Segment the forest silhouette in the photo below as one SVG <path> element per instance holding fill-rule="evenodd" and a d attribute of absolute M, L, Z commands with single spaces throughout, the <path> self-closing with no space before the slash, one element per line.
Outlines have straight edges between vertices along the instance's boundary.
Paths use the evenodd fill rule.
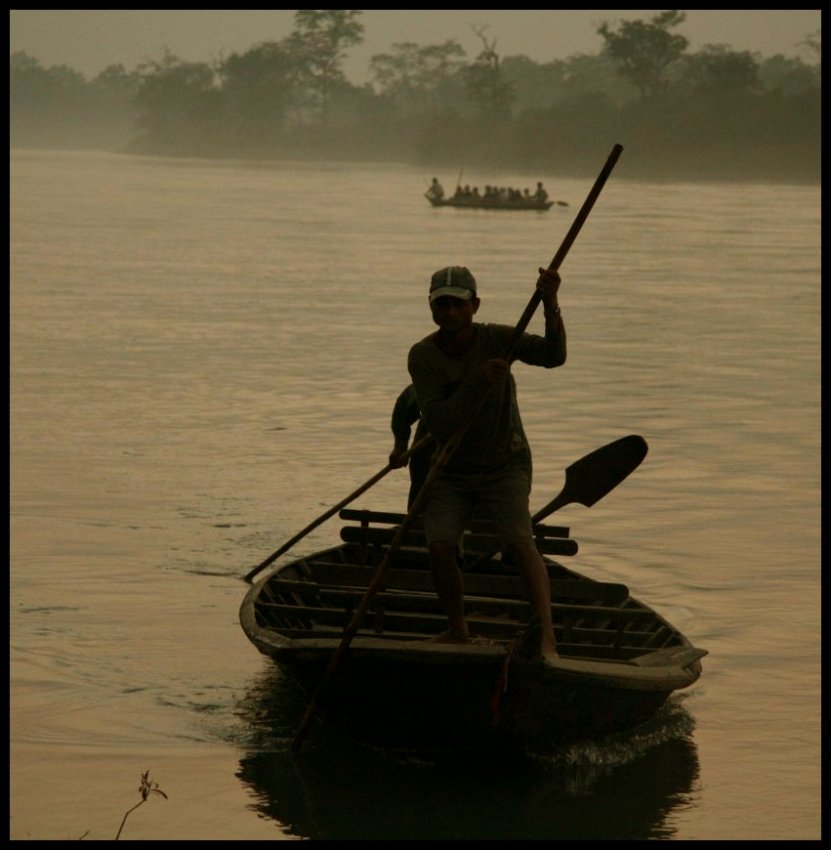
<path fill-rule="evenodd" d="M 209 62 L 185 62 L 169 52 L 129 70 L 114 64 L 90 80 L 67 66 L 46 67 L 23 51 L 10 55 L 10 134 L 12 147 L 93 149 L 166 156 L 376 161 L 404 162 L 427 168 L 503 169 L 532 174 L 589 176 L 614 142 L 627 148 L 627 176 L 643 179 L 817 182 L 820 178 L 821 72 L 821 33 L 806 34 L 803 58 L 768 57 L 715 44 L 692 53 L 682 32 L 685 14 L 673 9 L 647 19 L 595 26 L 604 43 L 600 52 L 538 63 L 523 55 L 501 56 L 497 34 L 473 27 L 482 49 L 470 58 L 455 38 L 436 44 L 395 43 L 369 61 L 370 82 L 354 86 L 341 69 L 350 49 L 364 40 L 359 10 L 302 10 L 295 13 L 293 33 L 280 41 L 263 41 L 242 52 Z"/>

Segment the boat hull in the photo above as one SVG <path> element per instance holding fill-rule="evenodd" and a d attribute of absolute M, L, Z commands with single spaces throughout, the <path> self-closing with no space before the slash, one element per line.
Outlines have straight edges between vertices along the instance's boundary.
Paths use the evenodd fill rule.
<path fill-rule="evenodd" d="M 437 757 L 447 754 L 488 751 L 519 754 L 548 754 L 568 744 L 600 738 L 635 727 L 650 718 L 668 698 L 673 689 L 646 690 L 600 682 L 586 677 L 575 679 L 553 668 L 543 670 L 541 663 L 509 662 L 504 653 L 478 665 L 458 655 L 449 663 L 408 662 L 390 655 L 382 657 L 359 650 L 346 656 L 317 703 L 320 720 L 366 744 L 404 754 Z M 273 659 L 288 673 L 310 699 L 326 671 L 332 652 L 323 652 L 314 659 L 286 651 Z"/>
<path fill-rule="evenodd" d="M 452 199 L 443 199 L 439 200 L 427 197 L 433 207 L 449 207 L 465 209 L 481 209 L 499 211 L 546 211 L 553 206 L 554 201 L 529 201 L 497 202 L 465 199 L 461 200 Z"/>
<path fill-rule="evenodd" d="M 634 727 L 649 719 L 674 691 L 691 686 L 701 675 L 700 658 L 705 655 L 657 613 L 629 595 L 625 585 L 593 581 L 545 556 L 552 583 L 552 611 L 560 656 L 552 662 L 542 660 L 537 627 L 527 619 L 529 610 L 519 578 L 497 557 L 482 571 L 466 574 L 466 608 L 473 641 L 465 645 L 431 641 L 447 624 L 431 585 L 426 548 L 410 537 L 381 589 L 331 674 L 327 672 L 390 538 L 388 532 L 366 523 L 342 529 L 345 544 L 287 564 L 251 587 L 240 608 L 240 625 L 254 645 L 289 674 L 310 701 L 314 696 L 318 718 L 365 744 L 405 753 L 436 757 L 459 752 L 549 753 L 569 743 L 602 737 Z M 538 546 L 570 553 L 576 550 L 557 528 L 548 541 L 541 531 Z M 469 535 L 464 550 L 471 556 L 478 539 Z"/>

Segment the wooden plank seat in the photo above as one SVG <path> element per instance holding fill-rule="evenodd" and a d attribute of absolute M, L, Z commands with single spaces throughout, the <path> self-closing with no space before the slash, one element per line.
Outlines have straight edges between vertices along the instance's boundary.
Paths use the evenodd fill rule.
<path fill-rule="evenodd" d="M 365 591 L 358 588 L 315 586 L 303 581 L 281 580 L 274 579 L 269 583 L 277 591 L 304 597 L 293 604 L 284 602 L 270 602 L 262 603 L 265 608 L 274 608 L 298 615 L 315 616 L 322 612 L 333 610 L 354 610 L 365 596 Z M 586 622 L 602 622 L 629 623 L 654 619 L 654 613 L 645 609 L 596 605 L 570 604 L 553 602 L 552 613 L 561 620 L 567 616 L 584 618 Z M 377 592 L 371 601 L 369 610 L 405 612 L 427 612 L 445 616 L 440 602 L 435 592 L 387 591 Z M 490 616 L 510 615 L 519 620 L 527 619 L 529 603 L 522 599 L 501 599 L 465 595 L 465 605 L 467 610 Z"/>
<path fill-rule="evenodd" d="M 447 618 L 443 611 L 408 611 L 384 607 L 370 609 L 363 618 L 360 631 L 381 632 L 401 632 L 426 636 L 444 631 L 447 626 Z M 299 609 L 294 606 L 263 603 L 263 613 L 286 617 L 291 621 L 297 619 L 301 613 L 316 625 L 320 624 L 342 629 L 347 625 L 352 609 L 336 608 L 309 608 Z M 467 615 L 468 627 L 472 633 L 480 633 L 495 637 L 508 638 L 524 630 L 524 623 L 517 620 L 490 618 L 473 613 Z M 596 636 L 607 637 L 606 642 L 611 645 L 612 639 L 620 630 L 591 630 Z M 554 605 L 555 628 L 563 628 L 562 619 L 556 616 L 562 612 Z"/>
<path fill-rule="evenodd" d="M 569 556 L 576 554 L 579 546 L 575 540 L 561 536 L 559 527 L 550 528 L 538 524 L 535 528 L 535 543 L 542 554 Z M 376 527 L 342 526 L 340 536 L 344 542 L 368 545 L 390 545 L 398 531 L 396 527 Z M 463 548 L 465 552 L 478 553 L 486 553 L 492 551 L 499 552 L 499 543 L 494 535 L 467 532 L 463 537 Z M 426 547 L 427 543 L 423 529 L 409 529 L 400 540 L 401 545 L 415 547 Z"/>
<path fill-rule="evenodd" d="M 359 522 L 362 527 L 368 527 L 372 523 L 379 525 L 397 526 L 402 524 L 407 516 L 403 513 L 374 511 L 366 509 L 343 508 L 338 514 L 341 519 Z M 540 523 L 534 526 L 544 530 L 544 536 L 550 536 L 569 537 L 569 527 L 553 526 Z M 486 520 L 480 520 L 474 517 L 470 529 L 475 533 L 486 533 L 489 525 Z M 411 529 L 419 530 L 423 528 L 421 515 L 415 517 L 411 525 Z"/>
<path fill-rule="evenodd" d="M 603 657 L 597 646 L 611 656 L 642 653 L 648 648 L 663 645 L 667 629 L 653 622 L 653 612 L 627 607 L 628 589 L 624 584 L 576 579 L 552 579 L 552 613 L 558 642 L 575 647 L 569 654 L 590 657 Z M 343 632 L 375 572 L 374 567 L 314 559 L 304 560 L 304 579 L 272 578 L 269 582 L 268 603 L 258 605 L 258 613 L 285 634 L 299 637 Z M 447 622 L 427 569 L 391 569 L 385 587 L 375 595 L 358 633 L 416 640 L 443 631 Z M 466 575 L 465 604 L 470 631 L 493 640 L 513 640 L 530 612 L 521 581 L 515 575 Z"/>
<path fill-rule="evenodd" d="M 551 578 L 552 600 L 618 606 L 628 598 L 629 590 L 625 584 L 585 580 Z M 367 588 L 375 573 L 375 568 L 370 565 L 346 564 L 324 560 L 308 559 L 305 564 L 311 586 L 324 585 L 339 587 Z M 507 598 L 524 598 L 525 590 L 521 579 L 515 574 L 489 574 L 465 573 L 465 595 Z M 426 568 L 419 569 L 393 568 L 386 574 L 385 589 L 392 590 L 435 592 L 432 576 Z M 285 580 L 280 579 L 276 586 L 282 585 Z"/>
<path fill-rule="evenodd" d="M 619 650 L 627 646 L 637 650 L 641 654 L 648 648 L 652 632 L 630 628 L 634 620 L 651 619 L 648 612 L 614 610 L 613 616 L 623 617 L 617 628 L 570 628 L 566 621 L 569 606 L 553 605 L 552 610 L 556 637 L 560 643 L 588 648 L 574 653 L 591 655 L 598 646 Z M 342 607 L 299 608 L 295 606 L 264 603 L 258 606 L 258 612 L 283 634 L 297 638 L 316 637 L 342 633 L 350 620 L 354 609 L 352 604 Z M 363 617 L 358 633 L 410 639 L 422 639 L 445 631 L 447 621 L 444 612 L 438 609 L 406 610 L 388 605 L 385 599 L 380 605 L 371 607 Z M 490 617 L 476 609 L 467 614 L 468 627 L 472 635 L 478 635 L 496 640 L 514 640 L 524 629 L 524 622 L 508 617 Z"/>

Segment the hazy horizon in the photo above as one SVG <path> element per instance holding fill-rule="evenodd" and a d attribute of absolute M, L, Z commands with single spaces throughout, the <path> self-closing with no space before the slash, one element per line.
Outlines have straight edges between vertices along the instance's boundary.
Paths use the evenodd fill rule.
<path fill-rule="evenodd" d="M 147 59 L 159 59 L 167 49 L 184 61 L 211 61 L 236 52 L 243 52 L 259 42 L 284 39 L 294 29 L 294 10 L 10 10 L 10 51 L 24 51 L 45 66 L 65 65 L 92 78 L 110 65 L 121 64 L 129 71 Z M 603 43 L 595 28 L 599 23 L 651 18 L 660 10 L 538 10 L 365 10 L 360 20 L 364 26 L 364 43 L 350 50 L 344 69 L 351 82 L 365 82 L 370 56 L 387 51 L 396 42 L 410 41 L 422 45 L 439 43 L 454 37 L 473 58 L 483 45 L 471 28 L 483 29 L 502 57 L 523 54 L 540 63 L 584 53 L 597 54 Z M 687 10 L 685 22 L 673 30 L 689 39 L 691 52 L 710 44 L 721 44 L 737 51 L 747 50 L 765 55 L 806 56 L 799 43 L 821 28 L 821 10 Z"/>

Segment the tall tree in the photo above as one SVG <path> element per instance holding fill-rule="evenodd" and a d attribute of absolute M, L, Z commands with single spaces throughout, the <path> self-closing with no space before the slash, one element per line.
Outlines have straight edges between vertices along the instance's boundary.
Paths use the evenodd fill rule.
<path fill-rule="evenodd" d="M 817 80 L 821 79 L 821 29 L 807 36 L 800 44 L 814 61 L 813 64 L 815 68 Z"/>
<path fill-rule="evenodd" d="M 357 10 L 298 10 L 295 15 L 295 30 L 286 41 L 297 63 L 301 79 L 312 93 L 317 102 L 322 122 L 327 125 L 331 97 L 337 89 L 349 86 L 341 68 L 349 48 L 362 43 L 364 28 L 357 18 L 363 13 Z"/>
<path fill-rule="evenodd" d="M 820 80 L 817 66 L 810 66 L 797 57 L 786 57 L 780 53 L 761 61 L 759 65 L 759 77 L 766 90 L 781 93 L 787 96 L 819 90 Z"/>
<path fill-rule="evenodd" d="M 684 58 L 684 80 L 693 92 L 698 93 L 722 95 L 748 94 L 763 89 L 759 76 L 759 68 L 752 53 L 748 51 L 736 52 L 722 45 L 707 45 L 701 50 Z"/>
<path fill-rule="evenodd" d="M 670 33 L 669 29 L 680 25 L 686 18 L 685 14 L 676 10 L 658 13 L 648 22 L 640 20 L 622 22 L 615 32 L 606 21 L 597 27 L 597 32 L 604 38 L 606 52 L 620 65 L 620 74 L 634 84 L 641 95 L 655 95 L 664 91 L 667 85 L 667 71 L 683 54 L 689 43 L 685 37 Z"/>
<path fill-rule="evenodd" d="M 456 40 L 447 40 L 441 44 L 421 46 L 411 42 L 394 43 L 392 52 L 374 55 L 370 61 L 370 71 L 380 92 L 392 100 L 404 113 L 416 113 L 435 108 L 438 95 L 451 89 L 456 76 L 463 66 L 465 51 Z"/>
<path fill-rule="evenodd" d="M 262 42 L 241 54 L 235 53 L 219 64 L 224 108 L 233 141 L 250 150 L 267 149 L 275 144 L 284 126 L 289 112 L 295 101 L 296 67 L 286 46 L 279 42 Z"/>
<path fill-rule="evenodd" d="M 497 118 L 509 118 L 514 98 L 513 87 L 510 81 L 505 79 L 500 66 L 500 57 L 496 50 L 496 38 L 489 41 L 484 34 L 485 27 L 471 27 L 483 44 L 483 48 L 472 65 L 467 70 L 468 88 L 482 113 Z"/>
<path fill-rule="evenodd" d="M 215 70 L 206 63 L 185 63 L 166 49 L 161 60 L 142 63 L 137 69 L 142 81 L 134 98 L 139 111 L 139 125 L 145 133 L 144 143 L 148 148 L 161 153 L 206 153 L 216 141 L 214 133 L 219 125 L 218 90 L 215 86 Z"/>
<path fill-rule="evenodd" d="M 53 147 L 74 146 L 89 147 L 94 141 L 95 131 L 92 127 L 94 106 L 94 97 L 83 75 L 64 65 L 45 68 L 34 58 L 22 51 L 10 54 L 10 139 L 13 145 Z"/>

